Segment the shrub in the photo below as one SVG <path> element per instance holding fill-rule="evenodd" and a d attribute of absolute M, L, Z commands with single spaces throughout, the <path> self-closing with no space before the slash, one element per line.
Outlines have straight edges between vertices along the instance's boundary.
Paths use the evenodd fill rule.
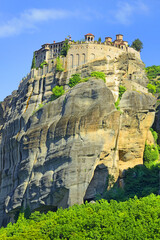
<path fill-rule="evenodd" d="M 146 167 L 150 167 L 154 165 L 155 161 L 158 160 L 159 156 L 159 154 L 157 146 L 153 144 L 152 145 L 146 144 L 145 145 L 144 154 L 143 156 L 144 164 Z"/>
<path fill-rule="evenodd" d="M 105 73 L 96 71 L 95 71 L 91 73 L 91 77 L 96 77 L 97 79 L 101 79 L 105 82 L 106 82 L 106 78 Z"/>
<path fill-rule="evenodd" d="M 69 85 L 70 87 L 74 87 L 76 84 L 80 83 L 81 79 L 80 74 L 73 74 L 71 78 L 69 80 Z"/>
<path fill-rule="evenodd" d="M 56 72 L 63 72 L 64 71 L 63 64 L 60 58 L 61 57 L 57 57 L 56 62 Z"/>
<path fill-rule="evenodd" d="M 41 67 L 42 69 L 45 64 L 47 67 L 48 63 L 44 60 L 40 65 L 40 69 Z"/>
<path fill-rule="evenodd" d="M 58 98 L 63 95 L 65 91 L 64 92 L 63 86 L 56 86 L 52 89 L 52 93 L 53 93 L 51 97 L 51 100 L 54 100 Z"/>
<path fill-rule="evenodd" d="M 153 85 L 149 83 L 147 86 L 149 92 L 153 94 L 157 93 L 156 92 L 156 87 Z"/>
<path fill-rule="evenodd" d="M 121 100 L 122 96 L 127 89 L 125 88 L 127 87 L 125 87 L 121 85 L 119 87 L 119 97 Z"/>
<path fill-rule="evenodd" d="M 115 106 L 118 111 L 120 111 L 119 102 L 120 104 L 120 98 L 117 98 L 119 99 L 115 102 Z"/>
<path fill-rule="evenodd" d="M 118 99 L 115 103 L 115 106 L 118 111 L 120 111 L 120 109 L 119 104 L 122 97 L 122 96 L 126 90 L 126 87 L 125 87 L 121 85 L 119 87 L 119 95 Z"/>

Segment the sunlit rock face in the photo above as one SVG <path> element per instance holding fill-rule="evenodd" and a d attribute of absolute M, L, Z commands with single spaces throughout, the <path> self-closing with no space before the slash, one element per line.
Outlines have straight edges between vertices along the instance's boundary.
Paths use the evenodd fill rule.
<path fill-rule="evenodd" d="M 25 209 L 28 205 L 32 211 L 37 210 L 43 211 L 54 210 L 60 207 L 67 207 L 76 203 L 80 204 L 84 201 L 94 199 L 97 194 L 101 194 L 107 187 L 107 182 L 108 174 L 113 175 L 116 181 L 119 175 L 119 171 L 143 163 L 143 153 L 146 139 L 148 135 L 148 131 L 154 120 L 154 110 L 155 100 L 151 95 L 140 92 L 128 90 L 124 94 L 120 102 L 120 112 L 115 107 L 116 91 L 113 87 L 113 82 L 110 80 L 117 79 L 117 90 L 121 81 L 125 81 L 125 75 L 127 60 L 123 57 L 124 64 L 122 69 L 122 65 L 116 61 L 110 63 L 110 68 L 107 67 L 105 60 L 100 61 L 95 61 L 91 64 L 87 64 L 82 67 L 82 74 L 87 77 L 87 72 L 96 71 L 106 69 L 106 84 L 103 80 L 91 78 L 88 82 L 78 84 L 55 101 L 50 102 L 51 90 L 56 83 L 62 83 L 66 88 L 67 80 L 67 72 L 60 78 L 53 74 L 48 75 L 42 78 L 32 79 L 26 82 L 21 83 L 18 90 L 8 97 L 1 103 L 0 110 L 0 224 L 5 224 L 10 220 L 12 220 L 17 211 L 23 206 Z M 35 110 L 40 102 L 48 103 L 36 112 Z M 116 63 L 116 72 L 109 73 L 109 69 Z M 134 58 L 129 61 L 136 61 Z M 144 78 L 141 75 L 143 83 Z"/>

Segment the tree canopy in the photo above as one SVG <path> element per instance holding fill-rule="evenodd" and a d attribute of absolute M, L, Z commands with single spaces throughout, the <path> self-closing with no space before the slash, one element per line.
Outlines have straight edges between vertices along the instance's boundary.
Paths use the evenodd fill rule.
<path fill-rule="evenodd" d="M 136 39 L 132 42 L 132 43 L 131 47 L 138 51 L 141 51 L 143 48 L 143 44 L 138 38 Z"/>

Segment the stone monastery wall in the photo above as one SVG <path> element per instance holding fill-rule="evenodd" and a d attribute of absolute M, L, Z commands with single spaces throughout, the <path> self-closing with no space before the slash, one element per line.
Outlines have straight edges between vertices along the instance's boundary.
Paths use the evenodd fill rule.
<path fill-rule="evenodd" d="M 68 52 L 67 57 L 67 69 L 69 70 L 89 62 L 95 59 L 103 58 L 106 57 L 108 61 L 115 58 L 116 58 L 120 57 L 118 56 L 125 52 L 129 52 L 134 53 L 136 57 L 140 59 L 140 53 L 133 49 L 128 47 L 129 48 L 123 47 L 125 48 L 118 48 L 114 46 L 109 46 L 104 43 L 103 44 L 91 43 L 84 43 L 82 44 L 71 44 L 71 46 Z"/>
<path fill-rule="evenodd" d="M 134 54 L 136 58 L 140 59 L 140 53 L 133 49 L 134 48 L 126 47 L 119 48 L 114 46 L 110 46 L 104 43 L 86 42 L 82 43 L 72 43 L 68 52 L 67 57 L 60 58 L 63 63 L 63 66 L 66 70 L 70 72 L 74 72 L 74 69 L 77 67 L 87 63 L 95 59 L 98 59 L 106 57 L 108 61 L 112 60 L 119 57 L 122 53 L 127 52 L 132 53 Z M 55 58 L 49 58 L 47 62 L 48 62 L 48 66 L 44 65 L 42 70 L 41 68 L 36 69 L 32 69 L 30 73 L 22 80 L 27 82 L 30 78 L 39 77 L 55 71 L 56 60 L 56 56 Z"/>

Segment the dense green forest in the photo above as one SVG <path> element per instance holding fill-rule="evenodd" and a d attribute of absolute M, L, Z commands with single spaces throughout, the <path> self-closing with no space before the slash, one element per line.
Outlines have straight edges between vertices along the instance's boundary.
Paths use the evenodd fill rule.
<path fill-rule="evenodd" d="M 140 199 L 136 198 L 123 202 L 118 202 L 112 199 L 109 204 L 105 199 L 95 203 L 88 203 L 81 205 L 76 205 L 64 210 L 59 208 L 57 212 L 49 212 L 46 214 L 40 214 L 38 211 L 32 214 L 29 219 L 25 219 L 23 212 L 19 217 L 17 223 L 13 224 L 9 223 L 7 228 L 0 228 L 0 239 L 13 239 L 17 240 L 28 239 L 33 240 L 37 239 L 41 240 L 58 239 L 72 240 L 95 239 L 109 240 L 148 239 L 160 239 L 160 196 L 151 195 Z"/>

